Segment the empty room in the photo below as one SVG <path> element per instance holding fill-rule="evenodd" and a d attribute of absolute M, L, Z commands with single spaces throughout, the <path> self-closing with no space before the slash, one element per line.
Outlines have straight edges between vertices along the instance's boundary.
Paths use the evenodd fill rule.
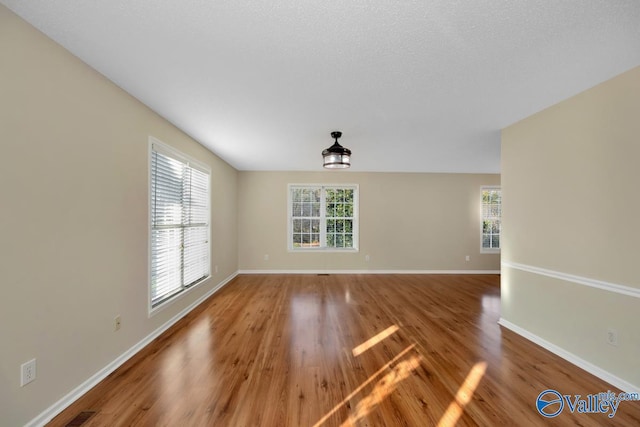
<path fill-rule="evenodd" d="M 640 2 L 629 0 L 443 1 L 227 1 L 0 0 L 0 278 L 0 426 L 355 426 L 640 425 L 640 275 L 635 267 L 640 255 Z"/>

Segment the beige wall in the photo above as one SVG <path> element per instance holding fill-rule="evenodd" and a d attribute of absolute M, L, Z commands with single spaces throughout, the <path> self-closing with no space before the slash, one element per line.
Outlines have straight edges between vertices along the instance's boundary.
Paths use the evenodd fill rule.
<path fill-rule="evenodd" d="M 0 305 L 0 421 L 2 425 L 26 424 L 238 270 L 498 270 L 500 255 L 480 255 L 479 206 L 481 185 L 499 185 L 499 175 L 409 174 L 321 172 L 315 173 L 244 172 L 240 173 L 0 5 L 0 146 L 2 153 L 0 172 L 0 273 L 3 287 Z M 212 278 L 151 318 L 147 316 L 148 256 L 148 136 L 153 136 L 212 167 L 212 272 L 219 268 Z M 288 183 L 323 183 L 327 182 L 354 183 L 360 186 L 360 252 L 351 254 L 287 252 L 286 204 Z M 19 387 L 19 365 L 36 357 L 39 371 L 35 383 Z M 114 316 L 121 315 L 123 329 L 113 333 Z"/>
<path fill-rule="evenodd" d="M 503 243 L 502 261 L 516 266 L 503 268 L 502 287 L 503 318 L 638 388 L 640 384 L 640 330 L 637 325 L 640 311 L 640 276 L 637 265 L 640 248 L 640 200 L 638 186 L 640 182 L 640 68 L 636 68 L 509 127 L 502 134 Z M 605 290 L 561 279 L 557 273 L 579 276 L 579 281 L 597 284 L 605 283 Z M 606 343 L 607 328 L 616 328 L 619 334 L 619 344 L 616 348 Z M 608 284 L 624 286 L 625 293 L 610 291 Z M 537 269 L 551 270 L 551 275 L 540 274 Z"/>
<path fill-rule="evenodd" d="M 240 172 L 238 209 L 239 263 L 241 270 L 499 270 L 499 254 L 480 254 L 480 186 L 485 185 L 499 185 L 500 175 L 462 174 L 366 173 L 325 171 L 321 172 Z M 294 253 L 287 250 L 287 184 L 334 183 L 359 185 L 360 250 L 356 253 Z M 465 255 L 471 255 L 471 261 L 465 262 Z M 269 254 L 269 261 L 264 260 L 264 254 Z M 365 261 L 365 255 L 370 255 L 370 262 Z"/>
<path fill-rule="evenodd" d="M 0 247 L 0 275 L 2 282 L 0 307 L 0 425 L 17 426 L 28 422 L 237 270 L 236 206 L 237 172 L 194 141 L 0 5 Z M 148 252 L 148 140 L 149 134 L 211 166 L 213 209 L 212 220 L 213 264 L 219 266 L 219 273 L 177 302 L 149 319 L 147 314 Z M 21 389 L 19 382 L 19 364 L 37 357 L 37 380 Z M 120 314 L 123 329 L 113 333 L 113 318 Z"/>

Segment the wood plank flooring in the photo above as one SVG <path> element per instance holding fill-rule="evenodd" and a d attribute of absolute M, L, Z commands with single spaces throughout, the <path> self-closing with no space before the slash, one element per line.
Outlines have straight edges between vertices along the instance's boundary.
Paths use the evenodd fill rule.
<path fill-rule="evenodd" d="M 640 402 L 622 402 L 613 420 L 602 414 L 572 414 L 566 408 L 557 418 L 546 419 L 535 408 L 536 397 L 546 388 L 583 396 L 617 389 L 498 325 L 500 306 L 499 276 L 444 275 L 240 275 L 54 419 L 50 426 L 65 426 L 81 411 L 98 411 L 82 426 L 429 426 L 478 425 L 483 426 L 640 425 Z"/>

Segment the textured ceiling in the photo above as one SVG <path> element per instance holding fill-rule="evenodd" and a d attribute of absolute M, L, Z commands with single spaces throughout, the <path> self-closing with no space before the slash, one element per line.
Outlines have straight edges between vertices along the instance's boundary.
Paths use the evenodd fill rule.
<path fill-rule="evenodd" d="M 330 131 L 343 131 L 342 144 L 353 151 L 352 171 L 458 172 L 500 172 L 500 129 L 640 64 L 640 0 L 498 0 L 366 1 L 308 0 L 264 1 L 232 0 L 0 0 L 3 4 L 240 170 L 322 170 L 320 152 L 331 144 Z"/>

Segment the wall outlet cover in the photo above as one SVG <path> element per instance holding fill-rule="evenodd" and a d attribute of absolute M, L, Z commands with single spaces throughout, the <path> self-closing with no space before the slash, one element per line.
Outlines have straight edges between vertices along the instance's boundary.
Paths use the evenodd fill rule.
<path fill-rule="evenodd" d="M 35 380 L 36 378 L 36 359 L 33 359 L 27 362 L 26 362 L 21 365 L 21 387 Z"/>

